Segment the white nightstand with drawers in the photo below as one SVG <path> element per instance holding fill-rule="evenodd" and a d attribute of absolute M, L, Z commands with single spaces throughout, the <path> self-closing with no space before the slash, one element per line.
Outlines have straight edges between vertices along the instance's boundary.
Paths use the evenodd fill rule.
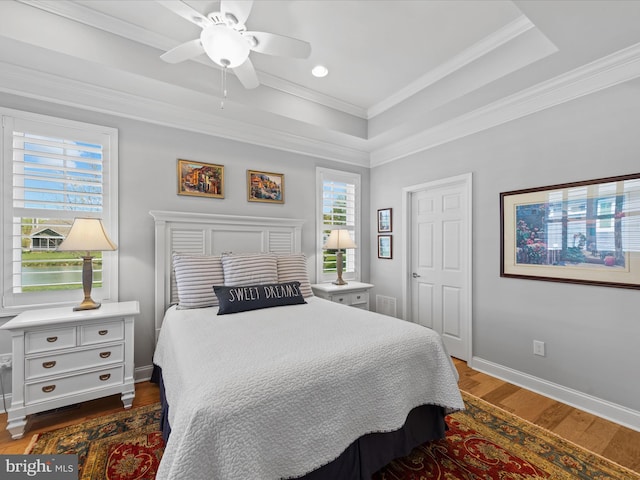
<path fill-rule="evenodd" d="M 21 438 L 27 426 L 27 415 L 85 401 L 120 393 L 124 408 L 130 408 L 135 395 L 134 378 L 134 319 L 139 313 L 139 303 L 135 301 L 116 303 L 105 303 L 97 310 L 74 311 L 69 307 L 32 310 L 21 313 L 0 328 L 9 331 L 12 337 L 13 358 L 12 373 L 12 398 L 8 413 L 7 429 L 14 439 Z"/>
<path fill-rule="evenodd" d="M 359 308 L 369 310 L 369 290 L 375 286 L 371 284 L 353 281 L 349 281 L 346 285 L 336 285 L 332 283 L 324 283 L 310 285 L 313 291 L 315 296 L 329 300 L 336 303 L 340 303 Z"/>

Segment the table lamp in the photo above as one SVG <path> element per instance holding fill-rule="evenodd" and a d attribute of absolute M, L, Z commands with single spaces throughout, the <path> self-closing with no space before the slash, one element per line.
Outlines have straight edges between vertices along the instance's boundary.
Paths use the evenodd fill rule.
<path fill-rule="evenodd" d="M 342 250 L 349 248 L 357 248 L 354 242 L 351 238 L 348 230 L 344 229 L 332 230 L 326 243 L 323 248 L 326 249 L 333 249 L 337 250 L 336 258 L 337 276 L 338 274 L 337 280 L 331 283 L 338 285 L 345 285 L 348 283 L 342 279 L 343 263 L 343 255 Z"/>
<path fill-rule="evenodd" d="M 92 263 L 93 256 L 91 256 L 91 251 L 109 251 L 116 250 L 117 246 L 110 240 L 105 230 L 101 220 L 96 218 L 75 218 L 73 224 L 69 233 L 57 249 L 59 251 L 86 251 L 86 255 L 83 257 L 82 282 L 84 295 L 84 299 L 81 304 L 73 308 L 74 311 L 96 309 L 102 305 L 94 301 L 91 297 L 92 284 L 93 276 Z"/>

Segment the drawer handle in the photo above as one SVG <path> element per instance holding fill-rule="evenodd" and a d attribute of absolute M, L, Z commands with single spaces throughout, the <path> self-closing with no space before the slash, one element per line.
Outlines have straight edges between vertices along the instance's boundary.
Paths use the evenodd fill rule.
<path fill-rule="evenodd" d="M 56 365 L 56 361 L 46 361 L 48 362 L 43 362 L 42 366 L 47 369 L 52 368 Z"/>
<path fill-rule="evenodd" d="M 103 336 L 107 334 L 108 332 L 108 330 L 101 330 L 97 333 L 102 336 Z"/>
<path fill-rule="evenodd" d="M 103 374 L 99 376 L 99 378 L 101 381 L 105 381 L 109 379 L 111 376 L 111 374 Z"/>
<path fill-rule="evenodd" d="M 47 337 L 47 342 L 52 343 L 57 341 L 58 337 L 57 336 L 53 336 L 51 337 Z"/>
<path fill-rule="evenodd" d="M 358 296 L 356 297 L 358 300 L 362 298 L 361 297 L 360 295 L 356 295 Z"/>
<path fill-rule="evenodd" d="M 56 385 L 50 385 L 42 387 L 42 391 L 45 393 L 49 393 L 54 391 L 56 387 Z"/>
<path fill-rule="evenodd" d="M 106 358 L 110 357 L 111 353 L 110 351 L 105 351 L 107 352 L 102 352 L 98 355 L 102 358 Z"/>
<path fill-rule="evenodd" d="M 339 302 L 343 302 L 344 301 L 344 297 L 343 299 L 342 297 L 338 299 Z"/>

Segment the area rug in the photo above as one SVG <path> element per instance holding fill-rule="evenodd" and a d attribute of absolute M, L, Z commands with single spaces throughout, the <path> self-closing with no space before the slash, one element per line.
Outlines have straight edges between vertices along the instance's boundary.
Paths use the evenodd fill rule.
<path fill-rule="evenodd" d="M 36 454 L 78 454 L 79 480 L 153 480 L 164 449 L 164 443 L 160 430 L 161 409 L 159 403 L 123 411 L 115 414 L 102 416 L 79 424 L 35 435 L 25 453 Z"/>
<path fill-rule="evenodd" d="M 445 439 L 423 445 L 413 450 L 410 455 L 392 462 L 373 476 L 374 480 L 545 480 L 640 480 L 640 475 L 581 448 L 545 430 L 493 406 L 478 398 L 462 392 L 467 409 L 447 417 L 448 431 Z M 75 426 L 71 426 L 34 436 L 27 453 L 38 454 L 75 453 L 79 455 L 80 480 L 154 480 L 164 445 L 159 431 L 160 411 L 157 404 L 94 419 Z"/>

